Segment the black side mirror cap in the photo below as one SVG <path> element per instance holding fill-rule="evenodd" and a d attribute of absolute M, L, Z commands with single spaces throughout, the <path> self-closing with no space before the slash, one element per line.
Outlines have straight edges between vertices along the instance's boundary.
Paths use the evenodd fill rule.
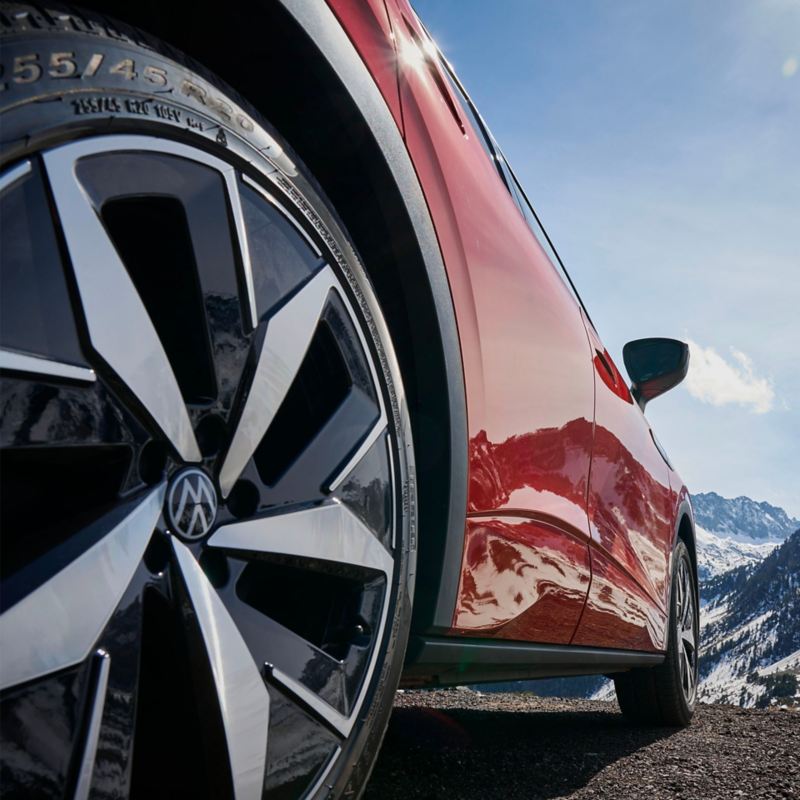
<path fill-rule="evenodd" d="M 687 344 L 678 340 L 666 338 L 647 338 L 628 342 L 623 349 L 623 360 L 629 376 L 632 382 L 631 393 L 642 410 L 649 401 L 678 385 L 687 375 L 689 363 L 689 349 Z"/>

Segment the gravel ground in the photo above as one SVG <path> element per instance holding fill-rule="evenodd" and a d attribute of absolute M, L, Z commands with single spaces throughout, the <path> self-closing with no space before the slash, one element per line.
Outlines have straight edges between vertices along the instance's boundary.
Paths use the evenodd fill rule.
<path fill-rule="evenodd" d="M 456 798 L 475 799 L 606 798 L 617 800 L 676 798 L 707 800 L 738 798 L 800 798 L 800 712 L 783 710 L 760 711 L 728 706 L 700 706 L 689 729 L 638 729 L 625 723 L 615 703 L 545 698 L 522 694 L 484 694 L 466 689 L 426 691 L 406 691 L 399 694 L 384 744 L 365 796 L 366 800 Z"/>

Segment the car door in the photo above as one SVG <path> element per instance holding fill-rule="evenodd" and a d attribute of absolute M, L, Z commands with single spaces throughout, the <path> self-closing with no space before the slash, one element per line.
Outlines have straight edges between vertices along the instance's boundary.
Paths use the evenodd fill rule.
<path fill-rule="evenodd" d="M 578 304 L 526 223 L 508 186 L 499 173 L 490 141 L 475 112 L 405 0 L 389 0 L 388 5 L 399 54 L 400 92 L 407 144 L 423 186 L 446 263 L 462 347 L 468 410 L 470 478 L 463 562 L 453 626 L 460 633 L 534 641 L 566 643 L 572 636 L 584 605 L 590 578 L 586 497 L 591 453 L 594 390 L 589 344 Z"/>
<path fill-rule="evenodd" d="M 584 317 L 592 345 L 596 392 L 594 440 L 588 502 L 591 542 L 592 581 L 585 609 L 572 643 L 581 645 L 648 650 L 664 648 L 673 522 L 668 465 L 656 446 L 650 427 L 643 413 L 631 396 L 628 386 L 589 319 Z"/>

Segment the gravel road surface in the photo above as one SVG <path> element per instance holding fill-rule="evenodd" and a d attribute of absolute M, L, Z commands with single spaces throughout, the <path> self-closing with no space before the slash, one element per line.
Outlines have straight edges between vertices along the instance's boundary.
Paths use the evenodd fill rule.
<path fill-rule="evenodd" d="M 454 798 L 468 800 L 563 798 L 607 798 L 617 800 L 680 798 L 695 800 L 785 798 L 800 800 L 800 712 L 746 710 L 729 706 L 700 706 L 689 729 L 638 729 L 624 722 L 615 702 L 553 699 L 521 694 L 484 694 L 464 689 L 427 691 L 408 691 L 398 694 L 387 735 L 366 794 L 366 800 Z"/>

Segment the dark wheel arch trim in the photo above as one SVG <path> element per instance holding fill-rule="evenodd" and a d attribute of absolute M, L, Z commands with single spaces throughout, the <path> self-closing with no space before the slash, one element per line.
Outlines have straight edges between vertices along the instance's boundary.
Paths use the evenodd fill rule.
<path fill-rule="evenodd" d="M 693 511 L 689 497 L 684 493 L 675 515 L 676 520 L 670 556 L 670 571 L 672 567 L 672 558 L 679 540 L 684 543 L 688 551 L 693 570 L 693 586 L 695 597 L 699 600 L 699 585 L 695 527 Z M 667 599 L 667 609 L 671 608 L 672 596 L 672 587 L 670 583 L 670 593 Z"/>
<path fill-rule="evenodd" d="M 695 526 L 693 512 L 689 498 L 685 496 L 681 501 L 675 516 L 676 522 L 675 531 L 672 544 L 673 551 L 679 539 L 685 543 L 694 569 L 695 591 L 699 592 L 697 573 L 698 564 L 697 557 Z"/>
<path fill-rule="evenodd" d="M 367 265 L 379 263 L 385 268 L 370 273 L 397 348 L 407 392 L 417 458 L 420 537 L 412 630 L 438 634 L 451 628 L 463 550 L 468 471 L 466 403 L 460 345 L 448 280 L 429 210 L 397 124 L 361 58 L 330 8 L 321 0 L 231 0 L 222 14 L 214 3 L 179 0 L 166 7 L 150 0 L 135 5 L 113 0 L 85 0 L 79 4 L 144 29 L 180 49 L 222 78 L 283 133 L 333 202 Z M 287 81 L 287 64 L 299 67 Z"/>

